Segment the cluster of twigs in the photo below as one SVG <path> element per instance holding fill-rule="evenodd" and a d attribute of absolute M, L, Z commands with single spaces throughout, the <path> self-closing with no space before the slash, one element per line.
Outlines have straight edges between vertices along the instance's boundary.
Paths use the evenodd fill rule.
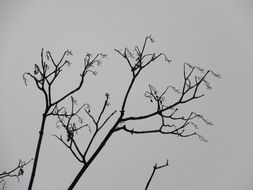
<path fill-rule="evenodd" d="M 116 111 L 112 112 L 109 116 L 107 116 L 103 119 L 106 108 L 109 106 L 109 95 L 107 92 L 105 95 L 105 100 L 102 108 L 97 118 L 91 114 L 91 110 L 89 104 L 85 104 L 83 105 L 75 111 L 76 101 L 71 95 L 71 109 L 70 113 L 67 112 L 65 107 L 59 108 L 61 109 L 55 108 L 55 110 L 57 110 L 50 114 L 58 117 L 57 126 L 57 127 L 61 127 L 65 129 L 66 134 L 66 138 L 63 138 L 62 135 L 58 136 L 54 134 L 52 135 L 54 136 L 64 144 L 71 152 L 78 161 L 84 164 L 86 164 L 87 160 L 87 155 L 95 138 L 101 130 L 115 113 L 116 113 Z M 80 145 L 79 147 L 74 137 L 75 133 L 77 135 L 78 130 L 83 129 L 81 128 L 88 127 L 90 134 L 91 132 L 91 137 L 89 142 L 87 146 L 84 151 L 81 151 Z M 91 119 L 92 123 L 91 125 L 88 124 L 84 124 L 83 118 L 79 115 L 80 110 L 84 110 L 88 117 Z M 75 118 L 76 117 L 78 122 L 76 122 Z"/>
<path fill-rule="evenodd" d="M 17 166 L 11 170 L 2 172 L 1 174 L 0 172 L 0 184 L 2 184 L 2 189 L 4 189 L 6 185 L 6 178 L 16 178 L 18 181 L 19 183 L 20 179 L 18 178 L 24 174 L 24 167 L 30 163 L 33 159 L 32 159 L 28 161 L 29 162 L 23 161 L 20 159 Z"/>
<path fill-rule="evenodd" d="M 184 63 L 184 81 L 183 85 L 182 90 L 179 90 L 175 87 L 170 85 L 161 93 L 158 92 L 155 87 L 149 84 L 149 90 L 145 92 L 144 96 L 150 100 L 150 102 L 156 104 L 156 110 L 149 114 L 140 116 L 132 116 L 121 119 L 122 126 L 117 127 L 115 131 L 123 130 L 132 134 L 160 133 L 163 134 L 172 134 L 183 137 L 187 137 L 196 135 L 204 142 L 208 142 L 203 136 L 199 134 L 195 131 L 190 133 L 186 133 L 186 126 L 192 126 L 196 129 L 198 129 L 198 125 L 196 123 L 196 119 L 202 120 L 205 125 L 212 125 L 212 122 L 206 119 L 203 115 L 192 112 L 187 116 L 178 115 L 179 110 L 178 106 L 184 104 L 193 100 L 198 99 L 204 96 L 204 94 L 198 95 L 199 88 L 202 83 L 208 88 L 206 89 L 211 89 L 211 86 L 209 82 L 207 82 L 206 78 L 209 73 L 215 77 L 220 78 L 220 75 L 215 73 L 211 70 L 205 72 L 202 68 L 190 65 L 189 63 Z M 133 57 L 127 48 L 123 54 L 118 50 L 116 50 L 127 62 L 129 65 L 133 74 L 132 81 L 135 81 L 136 76 L 149 64 L 155 61 L 159 56 L 163 55 L 165 56 L 165 60 L 170 62 L 162 52 L 155 57 L 155 53 L 151 54 L 143 54 L 148 38 L 152 42 L 154 41 L 149 35 L 145 40 L 141 53 L 140 52 L 138 46 L 133 50 L 137 52 L 137 58 Z M 149 118 L 154 116 L 159 116 L 161 121 L 159 128 L 151 130 L 143 130 L 127 129 L 125 122 L 135 120 L 140 120 Z M 178 100 L 172 104 L 166 105 L 165 98 L 167 93 L 170 88 L 179 95 Z M 134 59 L 136 62 L 133 67 L 129 59 L 130 57 Z M 149 56 L 151 56 L 147 63 L 143 63 L 143 60 Z M 132 68 L 138 68 L 138 71 L 135 75 L 135 70 Z M 196 72 L 200 72 L 202 75 L 193 74 Z M 124 104 L 122 111 L 124 111 L 125 104 Z M 177 125 L 175 123 L 181 123 Z"/>
<path fill-rule="evenodd" d="M 67 60 L 66 57 L 67 56 L 73 55 L 71 51 L 70 50 L 66 50 L 63 54 L 61 58 L 58 63 L 56 63 L 52 56 L 50 51 L 46 51 L 46 56 L 44 54 L 44 49 L 42 49 L 41 54 L 41 64 L 40 66 L 36 64 L 35 65 L 34 70 L 34 74 L 27 72 L 23 74 L 23 78 L 26 85 L 27 85 L 27 80 L 26 76 L 30 76 L 34 81 L 38 89 L 42 91 L 45 97 L 46 101 L 46 105 L 47 109 L 49 109 L 63 101 L 63 100 L 79 90 L 82 86 L 84 81 L 84 78 L 89 72 L 95 75 L 96 75 L 97 72 L 93 69 L 95 65 L 101 65 L 101 58 L 106 58 L 107 56 L 106 54 L 100 53 L 93 57 L 91 53 L 87 53 L 84 59 L 84 66 L 82 71 L 80 75 L 81 79 L 79 85 L 75 88 L 57 100 L 53 101 L 52 98 L 51 91 L 52 93 L 52 87 L 55 81 L 61 73 L 63 70 L 65 66 L 69 66 L 71 65 L 70 61 Z M 44 56 L 45 56 L 47 60 L 48 61 L 45 61 Z M 50 68 L 53 67 L 52 69 Z"/>

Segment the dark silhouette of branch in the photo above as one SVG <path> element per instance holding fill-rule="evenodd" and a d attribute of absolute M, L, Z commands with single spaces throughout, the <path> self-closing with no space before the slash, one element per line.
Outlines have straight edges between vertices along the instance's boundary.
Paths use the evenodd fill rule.
<path fill-rule="evenodd" d="M 42 116 L 41 127 L 39 133 L 39 138 L 37 144 L 34 160 L 33 166 L 29 183 L 28 190 L 31 190 L 32 188 L 36 172 L 37 165 L 42 141 L 46 122 L 48 116 L 54 115 L 53 112 L 61 102 L 76 92 L 80 90 L 84 83 L 84 78 L 88 73 L 97 74 L 93 67 L 96 65 L 101 65 L 101 59 L 106 58 L 108 55 L 100 53 L 94 56 L 89 53 L 87 53 L 84 59 L 84 66 L 82 70 L 80 75 L 81 79 L 77 87 L 69 91 L 69 92 L 55 100 L 52 99 L 52 88 L 54 83 L 61 73 L 66 66 L 70 66 L 72 64 L 65 58 L 68 56 L 73 55 L 70 50 L 66 50 L 63 54 L 59 62 L 55 61 L 50 51 L 46 51 L 44 54 L 44 49 L 42 49 L 41 54 L 41 62 L 40 66 L 35 64 L 33 73 L 27 72 L 23 74 L 23 78 L 26 85 L 27 85 L 27 76 L 32 78 L 36 85 L 39 90 L 43 93 L 45 100 L 45 109 Z"/>
<path fill-rule="evenodd" d="M 17 166 L 11 170 L 2 172 L 1 174 L 0 172 L 0 184 L 2 184 L 2 189 L 4 189 L 6 185 L 6 178 L 17 178 L 18 182 L 21 180 L 18 178 L 24 174 L 24 167 L 30 163 L 33 159 L 29 160 L 28 162 L 24 161 L 23 161 L 20 159 Z"/>
<path fill-rule="evenodd" d="M 123 130 L 133 135 L 134 134 L 141 134 L 154 133 L 169 134 L 173 134 L 182 137 L 187 137 L 191 136 L 196 135 L 204 142 L 208 142 L 205 138 L 196 132 L 192 132 L 185 134 L 186 132 L 186 128 L 191 126 L 195 129 L 198 129 L 198 124 L 195 123 L 195 120 L 201 120 L 206 125 L 213 125 L 211 122 L 206 119 L 201 115 L 194 113 L 196 112 L 189 113 L 191 114 L 187 117 L 181 116 L 183 117 L 175 117 L 174 115 L 178 110 L 179 109 L 175 109 L 173 112 L 168 115 L 164 115 L 163 113 L 159 114 L 159 116 L 161 120 L 161 124 L 159 128 L 151 130 L 142 130 L 128 129 L 125 124 L 122 126 L 115 129 L 115 131 Z M 173 121 L 177 121 L 177 123 L 181 122 L 178 127 L 176 124 L 169 124 Z M 169 120 L 169 122 L 165 124 L 166 120 Z"/>
<path fill-rule="evenodd" d="M 202 97 L 205 95 L 203 94 L 198 95 L 197 93 L 201 84 L 204 84 L 209 91 L 211 88 L 210 83 L 205 79 L 209 73 L 215 77 L 220 78 L 220 74 L 215 74 L 213 71 L 209 70 L 205 72 L 202 68 L 190 65 L 189 63 L 184 63 L 184 83 L 181 91 L 175 87 L 170 85 L 161 93 L 158 92 L 155 87 L 149 84 L 149 90 L 144 93 L 144 96 L 150 100 L 150 102 L 156 104 L 156 109 L 152 112 L 148 114 L 139 116 L 134 116 L 124 117 L 120 120 L 122 125 L 117 127 L 114 131 L 118 131 L 122 130 L 129 133 L 134 134 L 158 133 L 165 134 L 172 134 L 183 137 L 187 137 L 195 135 L 199 137 L 203 142 L 208 142 L 204 137 L 196 132 L 192 132 L 186 133 L 186 127 L 192 126 L 194 129 L 198 129 L 198 126 L 196 122 L 196 119 L 202 120 L 205 125 L 212 125 L 212 123 L 206 119 L 201 115 L 194 112 L 191 112 L 188 117 L 182 116 L 175 116 L 179 109 L 178 106 Z M 154 116 L 158 116 L 162 120 L 159 128 L 151 130 L 142 130 L 128 129 L 125 124 L 127 121 L 140 120 L 150 118 Z M 178 100 L 170 105 L 166 105 L 166 95 L 169 89 L 179 94 Z M 125 97 L 122 109 L 123 113 L 126 104 L 126 100 L 128 96 L 130 88 Z M 201 75 L 193 75 L 194 71 L 196 72 L 205 73 Z M 122 54 L 121 52 L 117 51 L 128 61 L 126 54 Z M 132 84 L 135 79 L 135 75 L 133 75 Z M 138 60 L 142 60 L 142 58 L 138 58 Z M 146 43 L 145 39 L 144 48 Z"/>
<path fill-rule="evenodd" d="M 158 166 L 157 163 L 153 166 L 153 170 L 149 179 L 145 187 L 145 190 L 147 190 L 149 187 L 151 180 L 152 182 L 153 176 L 154 176 L 156 171 L 160 169 L 168 166 L 169 164 L 168 163 L 168 159 L 164 165 L 162 165 Z"/>

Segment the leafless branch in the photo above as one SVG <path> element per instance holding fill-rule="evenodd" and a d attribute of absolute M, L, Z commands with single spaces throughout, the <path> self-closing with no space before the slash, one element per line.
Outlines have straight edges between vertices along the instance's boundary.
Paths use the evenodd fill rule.
<path fill-rule="evenodd" d="M 77 102 L 71 95 L 71 104 L 69 113 L 67 112 L 67 108 L 63 107 L 59 109 L 58 106 L 54 106 L 56 107 L 48 114 L 50 115 L 57 116 L 58 120 L 57 122 L 57 126 L 65 129 L 67 136 L 66 140 L 64 140 L 62 136 L 52 135 L 54 136 L 64 144 L 71 152 L 78 161 L 84 164 L 86 163 L 86 158 L 85 158 L 95 138 L 100 130 L 110 119 L 116 112 L 116 111 L 112 112 L 110 115 L 105 118 L 103 122 L 101 122 L 102 119 L 109 104 L 109 95 L 107 92 L 105 95 L 105 101 L 97 119 L 92 115 L 91 110 L 89 104 L 85 104 L 75 111 L 76 109 Z M 77 131 L 83 128 L 84 127 L 89 127 L 90 134 L 92 131 L 92 135 L 90 140 L 86 148 L 82 154 L 81 148 L 84 145 L 80 146 L 78 145 L 75 139 L 75 132 L 77 135 Z M 80 110 L 84 110 L 86 113 L 91 119 L 95 128 L 93 132 L 90 127 L 87 123 L 83 125 L 83 120 L 79 114 Z M 79 123 L 74 122 L 74 118 L 78 118 L 79 122 Z M 76 126 L 81 125 L 80 128 Z"/>
<path fill-rule="evenodd" d="M 2 172 L 1 174 L 0 172 L 0 183 L 2 186 L 2 190 L 5 189 L 6 183 L 6 179 L 9 178 L 17 178 L 18 182 L 21 180 L 18 178 L 24 174 L 24 167 L 30 163 L 33 159 L 31 159 L 27 162 L 20 159 L 17 166 L 11 170 Z"/>
<path fill-rule="evenodd" d="M 165 164 L 158 166 L 157 163 L 153 166 L 153 170 L 149 179 L 145 187 L 145 190 L 147 190 L 149 187 L 151 180 L 152 182 L 153 176 L 154 176 L 156 171 L 160 169 L 168 166 L 169 164 L 168 163 L 168 159 Z"/>
<path fill-rule="evenodd" d="M 96 120 L 95 117 L 91 115 L 90 110 L 90 109 L 85 111 L 92 120 L 94 125 L 95 125 L 95 129 L 89 142 L 84 153 L 84 157 L 86 157 L 89 151 L 92 144 L 99 132 L 110 119 L 116 112 L 116 111 L 113 112 L 107 117 L 106 118 L 102 124 L 100 124 L 100 121 L 106 109 L 109 105 L 109 100 L 110 96 L 107 92 L 105 95 L 106 98 L 101 111 L 99 114 L 98 118 Z"/>
<path fill-rule="evenodd" d="M 74 150 L 72 146 L 72 143 L 68 144 L 62 139 L 62 136 L 60 136 L 60 137 L 54 134 L 51 135 L 55 137 L 64 144 L 72 153 L 77 160 L 82 163 L 86 163 L 84 162 L 86 161 L 81 158 L 83 157 L 79 158 L 80 154 L 78 156 L 77 154 Z M 82 154 L 81 155 L 82 157 Z"/>
<path fill-rule="evenodd" d="M 211 72 L 214 77 L 220 78 L 220 74 L 215 74 L 213 71 L 209 70 L 204 73 L 204 69 L 199 67 L 193 66 L 188 63 L 184 63 L 184 83 L 181 91 L 175 87 L 170 85 L 161 93 L 158 92 L 155 87 L 149 84 L 149 90 L 144 93 L 144 96 L 149 99 L 151 103 L 156 103 L 156 110 L 148 114 L 140 116 L 135 116 L 123 117 L 120 122 L 125 124 L 122 126 L 118 126 L 115 131 L 123 130 L 132 134 L 160 133 L 165 134 L 174 134 L 178 136 L 185 137 L 196 135 L 204 142 L 208 142 L 204 138 L 204 137 L 195 132 L 186 133 L 185 128 L 190 125 L 197 129 L 197 124 L 192 119 L 198 118 L 202 120 L 207 125 L 212 125 L 212 123 L 206 119 L 205 119 L 203 115 L 197 114 L 194 112 L 190 113 L 189 117 L 185 118 L 184 116 L 176 117 L 174 115 L 178 110 L 177 106 L 181 105 L 194 100 L 200 98 L 204 96 L 204 94 L 198 95 L 197 94 L 199 87 L 202 83 L 209 89 L 211 85 L 206 80 L 207 75 Z M 131 129 L 131 130 L 127 128 L 125 122 L 129 121 L 146 119 L 155 116 L 159 116 L 161 119 L 161 124 L 160 128 L 151 130 L 139 130 Z M 179 95 L 178 100 L 170 105 L 166 105 L 165 101 L 167 92 L 170 88 Z M 203 76 L 198 76 L 194 83 L 192 77 L 193 73 L 195 70 L 205 74 L 201 75 Z M 178 128 L 176 124 L 173 124 L 173 120 L 181 120 L 183 123 L 178 126 Z M 173 112 L 169 115 L 166 115 L 166 113 L 171 110 Z M 165 123 L 168 118 L 170 123 Z M 191 70 L 187 72 L 187 66 Z M 196 78 L 196 74 L 195 76 L 193 78 Z"/>
<path fill-rule="evenodd" d="M 179 109 L 174 109 L 170 114 L 166 115 L 164 113 L 160 113 L 158 116 L 160 117 L 161 121 L 160 127 L 156 129 L 150 130 L 144 130 L 128 129 L 125 123 L 122 127 L 118 127 L 114 130 L 117 131 L 122 130 L 131 134 L 148 134 L 155 133 L 166 134 L 170 134 L 182 137 L 186 137 L 193 136 L 195 135 L 199 137 L 200 140 L 204 142 L 208 142 L 205 138 L 196 132 L 198 128 L 197 120 L 201 120 L 204 124 L 209 126 L 213 125 L 211 121 L 207 120 L 203 115 L 198 114 L 194 112 L 191 112 L 188 117 L 180 116 L 175 116 L 175 114 L 178 110 Z M 193 132 L 187 132 L 186 128 L 192 127 L 196 130 Z M 193 130 L 188 130 L 191 131 Z"/>
<path fill-rule="evenodd" d="M 114 50 L 124 58 L 128 64 L 131 70 L 133 77 L 137 77 L 140 72 L 147 66 L 151 63 L 156 61 L 159 57 L 164 56 L 166 62 L 170 63 L 171 62 L 164 53 L 158 53 L 160 54 L 152 53 L 145 53 L 145 49 L 148 41 L 149 41 L 152 43 L 154 43 L 154 39 L 150 36 L 145 37 L 144 43 L 142 46 L 142 47 L 135 46 L 134 50 L 132 51 L 131 51 L 127 48 L 126 47 L 123 53 L 121 50 L 115 49 Z M 136 54 L 134 57 L 134 53 L 136 53 Z"/>
<path fill-rule="evenodd" d="M 88 127 L 90 131 L 90 126 L 87 124 L 83 124 L 83 119 L 79 114 L 79 112 L 89 104 L 85 104 L 76 110 L 75 106 L 77 105 L 77 101 L 75 100 L 73 96 L 71 96 L 71 104 L 70 113 L 68 113 L 66 108 L 64 107 L 60 108 L 59 110 L 57 105 L 49 115 L 57 116 L 58 121 L 57 122 L 57 126 L 65 129 L 66 135 L 67 137 L 65 142 L 62 137 L 63 136 L 52 135 L 54 136 L 64 144 L 71 152 L 78 161 L 85 164 L 86 162 L 84 158 L 83 154 L 75 139 L 75 134 L 77 135 L 79 130 L 85 127 Z M 76 117 L 78 119 L 78 123 L 74 122 Z"/>

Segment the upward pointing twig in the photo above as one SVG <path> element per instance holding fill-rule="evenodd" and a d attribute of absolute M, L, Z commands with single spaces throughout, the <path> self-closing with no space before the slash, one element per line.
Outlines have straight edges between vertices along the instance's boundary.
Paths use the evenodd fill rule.
<path fill-rule="evenodd" d="M 151 182 L 156 171 L 156 170 L 160 169 L 164 167 L 166 167 L 170 164 L 168 164 L 168 158 L 166 162 L 166 163 L 162 165 L 158 166 L 157 167 L 157 163 L 153 166 L 153 170 L 149 179 L 145 187 L 145 190 L 147 190 L 150 184 L 150 182 Z"/>

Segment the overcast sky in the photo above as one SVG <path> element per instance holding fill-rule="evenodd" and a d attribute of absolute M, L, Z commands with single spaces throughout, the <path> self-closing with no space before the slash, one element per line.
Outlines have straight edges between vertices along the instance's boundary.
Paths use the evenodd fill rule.
<path fill-rule="evenodd" d="M 144 188 L 155 163 L 163 164 L 168 158 L 170 165 L 158 171 L 149 189 L 164 190 L 170 189 L 177 190 L 253 190 L 253 148 L 252 102 L 253 92 L 252 84 L 253 54 L 253 4 L 251 0 L 205 0 L 170 0 L 142 1 L 126 0 L 92 1 L 38 0 L 28 1 L 0 0 L 0 97 L 0 172 L 16 166 L 20 157 L 26 161 L 34 157 L 44 102 L 42 96 L 30 79 L 26 88 L 22 79 L 22 74 L 27 71 L 33 72 L 34 64 L 39 64 L 41 47 L 51 51 L 57 60 L 66 49 L 72 50 L 73 55 L 70 59 L 73 64 L 67 71 L 54 90 L 56 96 L 73 88 L 78 81 L 83 58 L 86 52 L 103 52 L 108 54 L 108 58 L 98 70 L 97 77 L 89 76 L 84 87 L 76 96 L 79 104 L 89 102 L 94 111 L 100 108 L 104 100 L 104 92 L 111 93 L 111 110 L 117 109 L 131 76 L 125 62 L 114 52 L 114 48 L 122 49 L 126 47 L 132 48 L 141 44 L 146 36 L 151 34 L 157 42 L 149 46 L 151 51 L 164 52 L 172 61 L 172 65 L 164 64 L 162 59 L 142 75 L 134 87 L 127 106 L 128 114 L 142 115 L 150 107 L 143 95 L 149 83 L 161 90 L 169 84 L 181 87 L 183 76 L 183 63 L 188 62 L 194 65 L 213 70 L 222 75 L 222 80 L 209 78 L 213 87 L 202 99 L 187 106 L 187 110 L 202 113 L 216 125 L 209 127 L 203 127 L 200 132 L 211 142 L 205 144 L 195 137 L 181 138 L 170 135 L 148 135 L 136 136 L 120 132 L 110 139 L 103 150 L 77 184 L 76 189 L 119 189 L 124 190 Z M 54 120 L 48 120 L 46 127 L 33 190 L 66 189 L 81 167 L 67 149 L 50 134 L 60 134 L 64 132 L 56 128 Z M 25 173 L 18 184 L 15 179 L 8 179 L 6 190 L 27 189 L 31 170 L 31 165 L 25 168 Z M 153 120 L 144 124 L 156 128 L 157 122 Z M 134 124 L 129 128 L 138 127 L 138 124 Z"/>

